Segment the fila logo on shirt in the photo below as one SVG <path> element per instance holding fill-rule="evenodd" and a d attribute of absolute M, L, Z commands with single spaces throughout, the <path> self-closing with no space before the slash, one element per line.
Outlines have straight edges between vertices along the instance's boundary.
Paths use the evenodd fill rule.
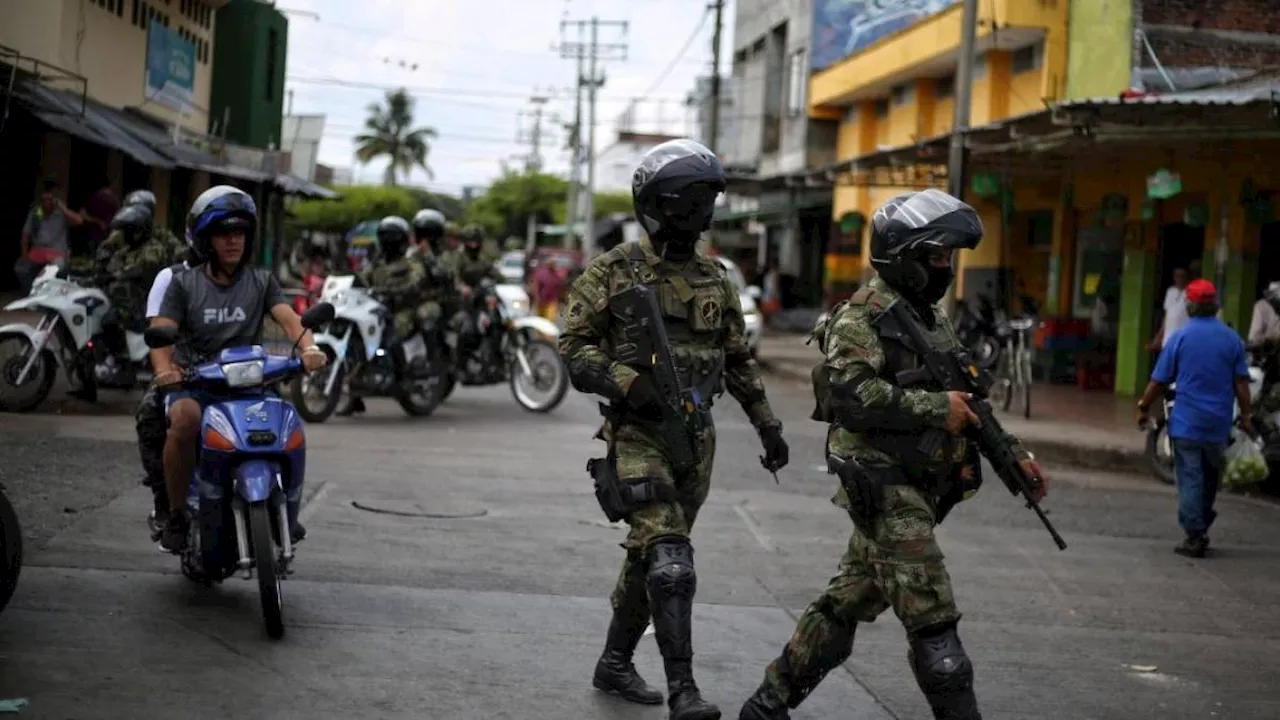
<path fill-rule="evenodd" d="M 205 308 L 203 318 L 205 324 L 222 324 L 234 322 L 242 322 L 246 320 L 246 315 L 243 309 L 239 307 L 230 309 L 225 308 Z"/>

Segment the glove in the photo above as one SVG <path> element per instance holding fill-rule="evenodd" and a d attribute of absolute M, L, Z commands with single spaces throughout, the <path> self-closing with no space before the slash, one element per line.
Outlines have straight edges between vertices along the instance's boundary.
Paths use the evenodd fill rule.
<path fill-rule="evenodd" d="M 651 422 L 660 422 L 662 418 L 662 400 L 653 382 L 648 376 L 640 375 L 632 383 L 626 396 L 626 402 L 636 416 Z"/>
<path fill-rule="evenodd" d="M 782 436 L 782 424 L 776 421 L 762 427 L 759 432 L 765 452 L 763 463 L 767 470 L 775 472 L 789 464 L 789 447 Z"/>

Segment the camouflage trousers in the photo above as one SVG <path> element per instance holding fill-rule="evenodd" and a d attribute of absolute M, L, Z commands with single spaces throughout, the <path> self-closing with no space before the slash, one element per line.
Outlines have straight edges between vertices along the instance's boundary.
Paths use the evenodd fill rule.
<path fill-rule="evenodd" d="M 826 589 L 803 613 L 780 658 L 771 663 L 765 671 L 764 683 L 793 708 L 819 683 L 826 673 L 842 664 L 851 654 L 857 622 L 871 622 L 891 607 L 909 635 L 958 621 L 960 617 L 955 605 L 950 578 L 944 566 L 942 554 L 934 536 L 935 510 L 931 501 L 915 487 L 896 485 L 885 488 L 885 509 L 876 525 L 873 539 L 854 529 L 837 575 L 830 580 Z"/>
<path fill-rule="evenodd" d="M 628 604 L 645 606 L 629 608 L 633 612 L 648 612 L 648 599 L 644 587 L 646 567 L 646 549 L 659 540 L 689 537 L 699 511 L 709 492 L 715 448 L 715 428 L 707 428 L 702 437 L 702 453 L 699 463 L 689 472 L 678 474 L 671 465 L 659 439 L 650 431 L 632 424 L 613 425 L 607 422 L 600 435 L 612 447 L 617 459 L 617 475 L 622 484 L 648 479 L 674 488 L 677 497 L 676 501 L 648 504 L 634 511 L 626 519 L 629 531 L 622 545 L 626 553 L 615 589 L 611 596 L 611 605 L 615 611 Z"/>
<path fill-rule="evenodd" d="M 396 311 L 393 317 L 393 323 L 397 337 L 402 340 L 410 337 L 416 329 L 433 326 L 438 323 L 443 313 L 441 305 L 433 300 Z"/>

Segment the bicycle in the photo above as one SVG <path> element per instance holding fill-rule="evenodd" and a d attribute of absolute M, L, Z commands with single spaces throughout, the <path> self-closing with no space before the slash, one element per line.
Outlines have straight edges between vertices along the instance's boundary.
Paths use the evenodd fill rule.
<path fill-rule="evenodd" d="M 993 405 L 1006 412 L 1012 407 L 1015 395 L 1019 396 L 1022 415 L 1028 420 L 1031 416 L 1031 396 L 1033 352 L 1032 331 L 1039 323 L 1034 316 L 1026 316 L 1008 320 L 1002 311 L 999 315 L 999 333 L 1002 337 L 1003 350 L 997 368 L 991 398 Z"/>

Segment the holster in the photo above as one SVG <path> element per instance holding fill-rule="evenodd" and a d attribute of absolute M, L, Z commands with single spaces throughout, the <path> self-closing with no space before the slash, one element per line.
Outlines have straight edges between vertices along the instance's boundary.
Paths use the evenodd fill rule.
<path fill-rule="evenodd" d="M 593 458 L 587 461 L 587 470 L 594 482 L 594 491 L 598 502 L 608 521 L 615 522 L 624 519 L 637 509 L 656 502 L 667 502 L 675 499 L 676 494 L 673 488 L 650 479 L 624 483 L 618 478 L 616 454 L 611 453 L 603 458 Z"/>
<path fill-rule="evenodd" d="M 911 480 L 901 468 L 880 468 L 864 466 L 853 459 L 828 454 L 828 472 L 837 476 L 849 503 L 848 512 L 855 526 L 866 538 L 874 538 L 876 522 L 883 511 L 883 488 L 888 486 L 913 484 Z"/>

